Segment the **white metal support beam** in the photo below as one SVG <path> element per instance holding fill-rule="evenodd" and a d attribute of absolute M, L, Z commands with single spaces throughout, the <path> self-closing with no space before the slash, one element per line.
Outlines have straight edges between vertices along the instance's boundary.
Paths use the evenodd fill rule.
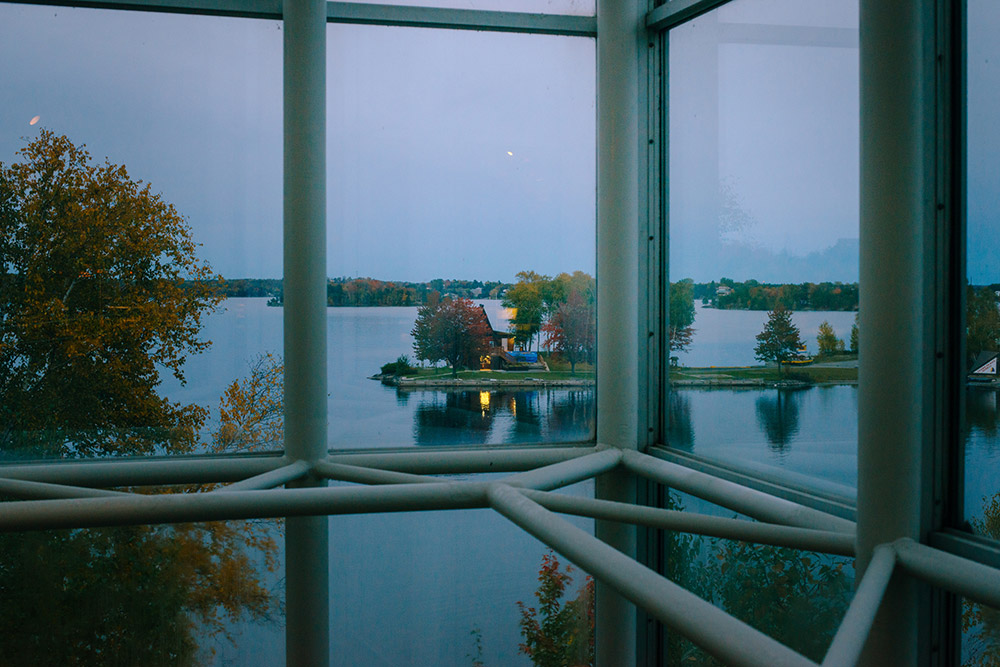
<path fill-rule="evenodd" d="M 289 459 L 313 464 L 324 458 L 327 450 L 326 241 L 326 0 L 284 0 L 283 98 L 284 144 L 284 306 L 283 310 L 284 366 L 284 411 L 285 453 Z M 286 622 L 286 664 L 292 667 L 323 667 L 330 663 L 329 536 L 329 518 L 321 514 L 289 517 L 285 526 Z M 289 487 L 306 490 L 327 485 L 325 478 L 311 477 L 290 482 Z"/>

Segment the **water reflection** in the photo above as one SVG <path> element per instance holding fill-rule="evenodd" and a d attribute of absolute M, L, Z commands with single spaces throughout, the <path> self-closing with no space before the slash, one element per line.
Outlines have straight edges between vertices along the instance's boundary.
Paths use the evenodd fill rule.
<path fill-rule="evenodd" d="M 409 394 L 406 400 L 417 401 L 414 411 L 413 432 L 415 445 L 474 444 L 508 441 L 517 442 L 544 440 L 572 441 L 589 438 L 592 431 L 594 412 L 593 389 L 578 390 L 551 389 L 513 391 L 469 390 L 451 391 L 443 390 L 417 391 L 397 390 L 397 395 Z"/>
<path fill-rule="evenodd" d="M 777 389 L 775 395 L 757 397 L 755 404 L 756 413 L 758 423 L 766 438 L 772 451 L 781 454 L 786 453 L 788 445 L 799 432 L 799 412 L 800 390 L 790 389 Z"/>
<path fill-rule="evenodd" d="M 694 429 L 691 414 L 691 403 L 687 395 L 677 391 L 671 391 L 668 396 L 667 406 L 668 416 L 668 446 L 689 450 L 693 447 L 695 439 Z"/>
<path fill-rule="evenodd" d="M 966 422 L 969 432 L 975 431 L 984 436 L 988 436 L 989 440 L 984 441 L 988 450 L 993 450 L 998 445 L 995 437 L 1000 431 L 998 426 L 998 392 L 992 388 L 984 388 L 970 387 L 966 393 Z"/>

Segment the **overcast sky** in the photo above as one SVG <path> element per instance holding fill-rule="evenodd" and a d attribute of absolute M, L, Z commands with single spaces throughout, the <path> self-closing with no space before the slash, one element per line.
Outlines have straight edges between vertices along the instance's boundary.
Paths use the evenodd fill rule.
<path fill-rule="evenodd" d="M 593 39 L 477 32 L 330 25 L 328 29 L 328 274 L 410 280 L 450 277 L 510 280 L 518 270 L 594 272 L 595 176 L 594 43 Z M 276 277 L 281 275 L 281 26 L 278 22 L 0 4 L 0 161 L 7 162 L 42 126 L 86 144 L 94 157 L 125 164 L 133 176 L 150 182 L 188 218 L 204 255 L 222 275 Z M 670 42 L 670 206 L 672 279 L 856 280 L 858 223 L 858 96 L 855 4 L 824 0 L 740 0 L 672 32 Z M 990 38 L 989 26 L 1000 26 L 1000 3 L 970 2 L 970 188 L 970 276 L 975 283 L 1000 279 L 998 228 L 1000 140 L 993 117 L 1000 106 L 1000 41 Z M 788 45 L 802 35 L 844 38 L 842 45 Z M 749 22 L 783 25 L 789 30 L 747 31 Z M 567 0 L 572 13 L 590 13 L 593 3 Z M 481 6 L 474 0 L 455 0 L 455 6 Z"/>

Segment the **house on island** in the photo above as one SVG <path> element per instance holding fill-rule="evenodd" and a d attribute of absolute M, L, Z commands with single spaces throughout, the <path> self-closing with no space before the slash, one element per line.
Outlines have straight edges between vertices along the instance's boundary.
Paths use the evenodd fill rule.
<path fill-rule="evenodd" d="M 515 334 L 507 331 L 498 331 L 494 329 L 484 306 L 480 305 L 483 317 L 490 334 L 489 353 L 481 358 L 481 369 L 504 370 L 548 370 L 547 366 L 536 352 L 522 352 L 514 350 L 514 340 Z"/>
<path fill-rule="evenodd" d="M 998 374 L 998 357 L 1000 353 L 993 351 L 984 351 L 977 354 L 971 366 L 971 370 L 968 376 L 968 381 L 977 383 L 996 382 L 1000 377 Z"/>

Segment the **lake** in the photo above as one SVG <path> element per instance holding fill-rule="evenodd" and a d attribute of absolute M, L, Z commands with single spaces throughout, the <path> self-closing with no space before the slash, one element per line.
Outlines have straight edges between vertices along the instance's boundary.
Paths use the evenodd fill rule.
<path fill-rule="evenodd" d="M 337 664 L 472 664 L 477 631 L 485 664 L 492 665 L 531 664 L 518 652 L 518 601 L 531 603 L 544 546 L 492 511 L 425 512 L 418 522 L 403 514 L 331 517 L 332 663 Z M 411 334 L 417 308 L 327 308 L 329 359 L 329 440 L 331 448 L 578 441 L 590 438 L 594 428 L 593 389 L 558 389 L 527 391 L 400 391 L 369 379 L 384 364 L 412 351 Z M 680 449 L 758 469 L 777 471 L 815 487 L 851 494 L 856 485 L 857 387 L 838 385 L 791 390 L 678 388 L 669 394 L 670 443 Z M 162 391 L 170 399 L 201 404 L 215 412 L 224 387 L 247 372 L 248 362 L 264 352 L 281 353 L 282 309 L 266 307 L 266 299 L 229 299 L 205 324 L 204 336 L 214 342 L 209 351 L 188 361 L 188 384 L 165 380 Z M 683 366 L 753 365 L 754 336 L 766 320 L 765 312 L 716 310 L 697 306 L 694 342 L 688 352 L 678 355 Z M 1000 452 L 998 394 L 991 390 L 969 390 L 970 432 L 967 449 L 966 501 L 970 516 L 981 516 L 982 499 L 997 493 Z M 280 626 L 235 625 L 235 645 L 215 641 L 217 664 L 277 664 L 283 660 L 284 631 Z M 828 320 L 840 338 L 849 338 L 854 313 L 797 312 L 793 317 L 814 352 L 819 323 Z M 481 301 L 496 329 L 507 327 L 498 301 Z M 569 492 L 593 495 L 592 482 L 574 486 Z M 582 528 L 592 529 L 592 522 L 574 519 Z"/>

